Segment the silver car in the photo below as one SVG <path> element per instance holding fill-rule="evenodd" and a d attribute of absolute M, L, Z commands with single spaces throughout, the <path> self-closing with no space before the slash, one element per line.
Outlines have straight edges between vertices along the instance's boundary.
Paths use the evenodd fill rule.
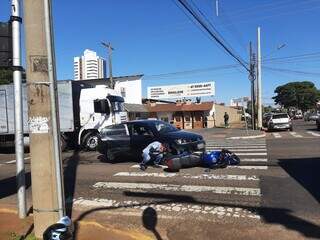
<path fill-rule="evenodd" d="M 293 131 L 293 128 L 291 120 L 288 114 L 286 113 L 277 113 L 270 115 L 267 119 L 267 123 L 266 123 L 268 132 L 269 131 L 276 130 L 288 130 Z"/>

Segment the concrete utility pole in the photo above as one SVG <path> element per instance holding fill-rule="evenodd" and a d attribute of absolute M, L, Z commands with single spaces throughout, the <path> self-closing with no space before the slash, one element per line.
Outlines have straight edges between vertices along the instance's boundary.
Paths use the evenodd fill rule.
<path fill-rule="evenodd" d="M 114 49 L 111 45 L 110 41 L 109 43 L 101 42 L 102 45 L 108 49 L 108 56 L 109 72 L 109 76 L 111 88 L 113 89 L 115 84 L 114 84 L 113 80 L 112 69 L 112 52 Z"/>
<path fill-rule="evenodd" d="M 25 218 L 26 216 L 25 176 L 24 157 L 23 124 L 23 114 L 22 91 L 22 77 L 21 54 L 20 29 L 22 20 L 20 16 L 20 9 L 19 0 L 12 0 L 11 4 L 12 10 L 12 15 L 10 19 L 12 26 L 12 48 L 13 53 L 12 64 L 13 74 L 14 88 L 15 120 L 15 142 L 16 164 L 17 191 L 18 203 L 18 210 L 20 218 Z"/>
<path fill-rule="evenodd" d="M 262 86 L 261 79 L 262 75 L 261 70 L 261 55 L 260 36 L 260 27 L 258 27 L 257 32 L 257 109 L 258 107 L 257 125 L 258 129 L 261 129 L 262 127 Z"/>
<path fill-rule="evenodd" d="M 59 131 L 58 126 L 53 126 L 55 118 L 52 114 L 54 106 L 54 102 L 50 101 L 56 96 L 50 96 L 51 88 L 56 86 L 54 79 L 54 52 L 52 40 L 49 36 L 48 21 L 50 22 L 50 0 L 24 0 L 24 6 L 25 26 L 27 75 L 28 93 L 29 119 L 31 165 L 33 206 L 34 226 L 35 236 L 41 238 L 44 231 L 48 226 L 56 222 L 64 211 L 61 207 L 61 198 L 64 199 L 59 190 L 59 179 L 62 179 L 61 172 L 57 163 L 58 159 L 56 159 L 59 153 L 56 152 L 55 131 Z M 51 46 L 51 51 L 47 48 Z"/>
<path fill-rule="evenodd" d="M 255 109 L 255 82 L 256 78 L 255 67 L 255 56 L 252 50 L 252 44 L 250 41 L 249 45 L 250 67 L 249 79 L 251 83 L 251 113 L 252 129 L 255 130 Z"/>

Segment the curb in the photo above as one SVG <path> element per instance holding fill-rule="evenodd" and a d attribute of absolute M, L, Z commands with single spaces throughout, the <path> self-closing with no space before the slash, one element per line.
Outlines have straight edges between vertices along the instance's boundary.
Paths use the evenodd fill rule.
<path fill-rule="evenodd" d="M 251 136 L 244 136 L 230 137 L 226 139 L 235 139 L 233 140 L 240 139 L 249 139 L 262 138 L 266 136 L 266 133 L 263 133 L 263 134 Z"/>

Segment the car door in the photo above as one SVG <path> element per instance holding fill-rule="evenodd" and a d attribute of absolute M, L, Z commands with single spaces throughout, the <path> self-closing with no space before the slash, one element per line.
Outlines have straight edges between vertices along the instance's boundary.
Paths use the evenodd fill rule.
<path fill-rule="evenodd" d="M 156 141 L 156 138 L 151 128 L 151 127 L 146 124 L 140 123 L 133 123 L 129 126 L 129 130 L 131 137 L 131 147 L 132 151 L 136 154 L 141 154 L 142 150 L 147 146 L 154 141 Z"/>
<path fill-rule="evenodd" d="M 122 153 L 129 153 L 130 151 L 130 137 L 127 125 L 125 124 L 117 124 L 119 125 L 114 125 L 104 128 L 103 133 L 103 141 L 106 141 L 107 145 L 107 151 L 112 154 L 116 156 L 116 155 L 120 155 Z"/>

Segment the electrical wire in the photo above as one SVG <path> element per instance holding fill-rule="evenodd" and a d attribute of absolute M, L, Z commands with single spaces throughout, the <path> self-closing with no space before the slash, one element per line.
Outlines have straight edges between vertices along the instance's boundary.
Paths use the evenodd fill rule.
<path fill-rule="evenodd" d="M 178 0 L 181 5 L 193 16 L 193 18 L 197 20 L 197 21 L 206 31 L 219 45 L 241 65 L 249 72 L 250 72 L 250 70 L 245 63 L 245 62 L 229 49 L 222 41 L 219 37 L 217 37 L 215 33 L 213 33 L 210 29 L 204 22 L 199 15 L 194 12 L 186 2 L 182 0 Z"/>

